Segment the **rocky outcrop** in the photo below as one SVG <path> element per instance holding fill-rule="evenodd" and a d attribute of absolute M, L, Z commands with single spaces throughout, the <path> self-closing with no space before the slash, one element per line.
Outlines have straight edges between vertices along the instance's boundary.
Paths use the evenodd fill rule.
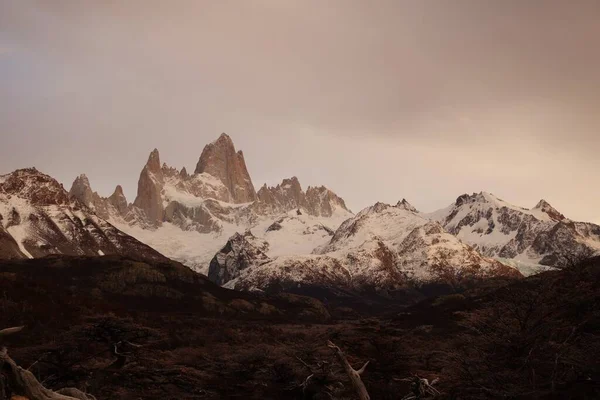
<path fill-rule="evenodd" d="M 421 277 L 439 283 L 459 285 L 464 281 L 496 277 L 518 278 L 522 276 L 516 269 L 503 264 L 493 259 L 483 256 L 469 246 L 462 243 L 455 237 L 451 235 L 437 222 L 432 221 L 414 229 L 402 242 L 397 249 L 399 265 L 403 270 L 408 271 L 416 278 Z"/>
<path fill-rule="evenodd" d="M 210 264 L 208 276 L 211 281 L 219 285 L 222 285 L 238 277 L 242 271 L 248 268 L 262 265 L 272 260 L 257 246 L 252 242 L 256 243 L 256 239 L 250 232 L 246 232 L 244 235 L 237 233 L 229 239 L 224 247 L 215 255 Z"/>
<path fill-rule="evenodd" d="M 233 142 L 227 134 L 223 133 L 216 141 L 206 146 L 201 155 L 195 170 L 196 175 L 205 173 L 219 179 L 229 191 L 231 197 L 230 202 L 237 204 L 242 203 L 246 203 L 255 201 L 257 197 L 253 184 L 247 169 L 242 151 L 236 152 Z"/>
<path fill-rule="evenodd" d="M 319 287 L 352 288 L 351 277 L 346 267 L 336 258 L 325 256 L 304 255 L 302 256 L 294 256 L 280 257 L 270 262 L 259 265 L 254 265 L 241 271 L 240 276 L 228 282 L 223 286 L 233 289 L 247 291 L 258 291 L 275 292 L 286 291 L 304 286 L 309 287 Z"/>

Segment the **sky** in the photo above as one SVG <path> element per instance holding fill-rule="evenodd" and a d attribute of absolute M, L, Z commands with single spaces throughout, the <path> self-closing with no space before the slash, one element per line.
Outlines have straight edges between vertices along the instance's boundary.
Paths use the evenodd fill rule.
<path fill-rule="evenodd" d="M 489 1 L 469 0 L 213 0 L 0 0 L 0 174 L 31 165 L 57 178 L 68 189 L 76 176 L 86 172 L 94 190 L 107 197 L 121 183 L 130 202 L 135 196 L 139 174 L 151 150 L 158 147 L 163 162 L 192 172 L 204 146 L 226 131 L 243 151 L 255 186 L 274 185 L 286 177 L 297 176 L 303 185 L 324 185 L 339 194 L 355 212 L 378 201 L 393 203 L 405 198 L 423 212 L 449 206 L 460 194 L 487 191 L 511 203 L 531 208 L 543 197 L 570 219 L 600 222 L 600 1 L 518 0 Z"/>

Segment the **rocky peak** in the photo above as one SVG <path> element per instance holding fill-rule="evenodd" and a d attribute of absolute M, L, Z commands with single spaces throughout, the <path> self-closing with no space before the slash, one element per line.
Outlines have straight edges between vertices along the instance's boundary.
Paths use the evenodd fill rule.
<path fill-rule="evenodd" d="M 78 200 L 87 207 L 91 207 L 93 203 L 94 197 L 88 177 L 84 174 L 81 174 L 75 179 L 69 192 L 69 196 Z"/>
<path fill-rule="evenodd" d="M 159 150 L 155 148 L 150 154 L 150 155 L 146 164 L 146 168 L 151 172 L 155 173 L 159 173 L 161 169 L 160 159 Z"/>
<path fill-rule="evenodd" d="M 126 198 L 120 185 L 117 185 L 114 192 L 108 199 L 109 203 L 115 207 L 120 214 L 124 216 L 127 213 L 128 205 Z"/>
<path fill-rule="evenodd" d="M 300 183 L 297 177 L 293 177 L 288 179 L 284 179 L 278 187 L 281 191 L 285 192 L 288 196 L 294 199 L 299 207 L 303 207 L 306 201 L 305 194 L 302 190 Z"/>
<path fill-rule="evenodd" d="M 490 204 L 491 205 L 502 206 L 507 204 L 502 200 L 497 197 L 491 193 L 481 191 L 483 192 L 473 193 L 472 195 L 464 194 L 460 196 L 456 199 L 455 206 L 459 207 L 465 204 L 474 203 Z"/>
<path fill-rule="evenodd" d="M 389 204 L 381 202 L 377 202 L 372 206 L 367 209 L 367 212 L 370 213 L 380 213 L 385 210 L 391 207 Z"/>
<path fill-rule="evenodd" d="M 61 205 L 69 203 L 69 196 L 62 184 L 58 183 L 54 178 L 40 172 L 34 168 L 18 169 L 10 174 L 0 177 L 0 192 L 30 200 L 31 204 L 43 206 L 50 205 Z"/>
<path fill-rule="evenodd" d="M 458 207 L 463 206 L 461 205 L 466 204 L 471 201 L 471 196 L 467 194 L 463 194 L 456 199 L 455 204 Z"/>
<path fill-rule="evenodd" d="M 304 212 L 312 216 L 331 217 L 336 209 L 340 209 L 349 214 L 351 213 L 347 208 L 343 199 L 342 199 L 330 190 L 323 186 L 317 187 L 310 187 L 304 192 L 297 177 L 293 177 L 284 180 L 275 187 L 269 187 L 265 184 L 257 193 L 258 201 L 256 206 L 259 212 L 270 214 L 282 213 L 297 210 L 301 213 Z"/>
<path fill-rule="evenodd" d="M 407 200 L 403 198 L 402 200 L 397 203 L 396 207 L 403 209 L 408 211 L 417 213 L 418 211 L 415 207 L 410 204 Z"/>
<path fill-rule="evenodd" d="M 201 155 L 195 170 L 196 174 L 207 173 L 219 179 L 228 188 L 233 203 L 243 203 L 252 202 L 257 199 L 257 195 L 248 172 L 242 151 L 236 152 L 233 142 L 227 134 L 223 133 L 216 141 L 206 146 Z"/>
<path fill-rule="evenodd" d="M 161 226 L 164 214 L 161 194 L 164 182 L 158 149 L 154 149 L 151 153 L 146 164 L 141 173 L 138 183 L 138 190 L 134 205 L 144 211 L 149 221 L 148 222 L 154 226 Z"/>
<path fill-rule="evenodd" d="M 125 197 L 122 186 L 121 185 L 117 185 L 112 195 L 110 196 L 112 197 L 116 196 L 121 197 Z"/>
<path fill-rule="evenodd" d="M 565 216 L 559 212 L 553 207 L 545 200 L 543 199 L 542 198 L 534 208 L 540 210 L 545 213 L 552 219 L 556 221 L 561 221 L 565 219 Z"/>
<path fill-rule="evenodd" d="M 237 233 L 231 237 L 223 248 L 215 255 L 210 264 L 208 276 L 210 280 L 220 285 L 224 284 L 240 275 L 241 271 L 250 267 L 257 265 L 261 265 L 272 260 L 254 243 L 256 238 L 248 231 L 244 235 Z"/>
<path fill-rule="evenodd" d="M 302 191 L 300 183 L 297 177 L 293 176 L 294 177 L 288 178 L 283 180 L 280 186 L 284 190 L 290 190 L 298 192 Z"/>
<path fill-rule="evenodd" d="M 328 217 L 332 216 L 336 208 L 339 208 L 347 212 L 350 212 L 346 205 L 344 200 L 325 186 L 315 187 L 311 187 L 309 186 L 306 192 L 306 200 L 309 212 L 313 215 Z"/>
<path fill-rule="evenodd" d="M 179 174 L 182 179 L 188 179 L 190 176 L 185 167 L 183 167 Z"/>

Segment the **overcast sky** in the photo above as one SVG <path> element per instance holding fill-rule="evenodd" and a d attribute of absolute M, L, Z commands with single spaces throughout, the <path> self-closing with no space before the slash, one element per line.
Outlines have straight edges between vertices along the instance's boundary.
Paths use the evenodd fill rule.
<path fill-rule="evenodd" d="M 0 174 L 32 165 L 62 181 L 68 189 L 76 175 L 85 172 L 100 195 L 110 195 L 116 184 L 123 184 L 129 201 L 133 201 L 139 174 L 151 150 L 156 147 L 167 164 L 192 171 L 204 146 L 226 131 L 243 152 L 256 187 L 296 175 L 304 186 L 324 184 L 343 197 L 355 212 L 377 201 L 395 202 L 404 197 L 421 210 L 429 211 L 449 205 L 461 193 L 487 191 L 515 204 L 531 208 L 543 197 L 571 219 L 600 222 L 600 2 L 596 0 L 512 0 L 492 1 L 470 0 L 327 0 L 124 0 L 0 0 Z"/>

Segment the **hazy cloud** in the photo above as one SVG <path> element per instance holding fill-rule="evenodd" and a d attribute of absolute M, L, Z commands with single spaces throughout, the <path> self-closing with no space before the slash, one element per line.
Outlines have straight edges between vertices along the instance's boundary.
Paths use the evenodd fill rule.
<path fill-rule="evenodd" d="M 419 208 L 429 210 L 446 205 L 463 192 L 487 190 L 522 206 L 533 206 L 542 196 L 571 218 L 598 220 L 600 127 L 600 4 L 596 1 L 529 0 L 481 1 L 413 0 L 252 1 L 132 0 L 121 2 L 90 0 L 0 0 L 0 49 L 20 49 L 0 59 L 0 171 L 34 164 L 69 185 L 75 175 L 85 171 L 100 194 L 108 195 L 117 183 L 123 184 L 131 201 L 139 173 L 151 148 L 158 147 L 164 160 L 175 166 L 193 167 L 204 145 L 224 131 L 244 150 L 255 184 L 272 183 L 296 174 L 304 185 L 325 184 L 341 194 L 355 210 L 379 200 L 393 202 L 405 196 Z"/>

